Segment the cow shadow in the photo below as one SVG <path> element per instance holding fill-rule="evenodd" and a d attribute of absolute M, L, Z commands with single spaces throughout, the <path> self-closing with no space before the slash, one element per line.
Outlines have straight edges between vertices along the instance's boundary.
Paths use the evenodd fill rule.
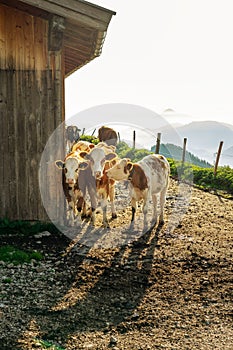
<path fill-rule="evenodd" d="M 33 334 L 30 328 L 33 323 L 39 331 L 37 337 L 65 345 L 72 335 L 95 331 L 110 331 L 115 327 L 124 333 L 124 321 L 129 320 L 136 320 L 137 316 L 137 309 L 150 285 L 150 276 L 154 257 L 158 248 L 158 242 L 162 227 L 151 228 L 141 236 L 133 238 L 134 233 L 132 230 L 130 239 L 123 234 L 125 241 L 120 246 L 110 247 L 103 247 L 99 242 L 110 234 L 111 230 L 102 228 L 94 228 L 87 224 L 83 228 L 81 236 L 72 239 L 65 247 L 62 258 L 54 263 L 59 263 L 55 279 L 51 282 L 46 271 L 40 273 L 44 279 L 43 288 L 52 291 L 52 297 L 40 296 L 40 288 L 34 291 L 34 300 L 30 306 L 23 309 L 21 317 L 24 321 L 24 325 L 20 325 L 17 338 L 9 340 L 8 348 L 13 347 L 17 344 L 22 349 L 28 349 L 23 340 L 28 339 L 28 334 Z M 13 318 L 12 323 L 17 324 L 18 320 Z M 75 235 L 75 230 L 71 234 Z"/>
<path fill-rule="evenodd" d="M 35 320 L 42 336 L 45 339 L 59 340 L 62 344 L 66 344 L 67 340 L 74 334 L 95 331 L 109 331 L 113 328 L 117 327 L 124 332 L 124 321 L 137 318 L 137 309 L 150 285 L 150 274 L 152 267 L 155 251 L 156 251 L 161 227 L 157 227 L 149 230 L 137 240 L 133 241 L 129 244 L 114 249 L 111 253 L 105 249 L 95 257 L 95 253 L 89 256 L 91 248 L 86 246 L 86 251 L 80 255 L 78 249 L 83 246 L 83 241 L 76 242 L 76 246 L 72 247 L 73 251 L 77 250 L 78 259 L 74 261 L 71 252 L 67 255 L 67 263 L 71 259 L 71 263 L 73 270 L 72 276 L 70 276 L 66 294 L 61 295 L 55 300 L 52 307 L 42 307 L 36 310 L 34 309 L 28 310 L 29 316 Z M 98 229 L 98 235 L 104 234 L 106 230 Z"/>

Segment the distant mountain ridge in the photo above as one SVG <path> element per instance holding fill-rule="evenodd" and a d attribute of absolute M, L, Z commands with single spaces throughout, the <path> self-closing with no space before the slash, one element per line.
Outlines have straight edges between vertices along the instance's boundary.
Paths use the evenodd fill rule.
<path fill-rule="evenodd" d="M 218 149 L 220 141 L 223 141 L 223 147 L 222 154 L 220 160 L 220 165 L 228 165 L 233 166 L 233 125 L 229 125 L 227 124 L 214 121 L 199 121 L 197 122 L 192 122 L 186 125 L 177 127 L 176 126 L 175 130 L 181 139 L 187 138 L 187 148 L 190 152 L 207 161 L 213 163 L 216 157 L 216 153 Z M 163 130 L 162 131 L 162 139 L 164 143 L 173 143 L 177 145 L 177 140 L 174 136 L 174 129 L 168 128 Z"/>
<path fill-rule="evenodd" d="M 182 147 L 174 145 L 175 144 L 161 144 L 159 153 L 163 155 L 167 158 L 171 158 L 175 160 L 182 160 L 182 157 L 183 151 Z M 213 166 L 214 165 L 212 165 L 206 161 L 201 159 L 190 152 L 186 151 L 185 160 L 186 161 L 190 163 L 198 166 L 204 168 L 209 168 Z M 151 152 L 155 152 L 155 146 L 151 147 Z"/>

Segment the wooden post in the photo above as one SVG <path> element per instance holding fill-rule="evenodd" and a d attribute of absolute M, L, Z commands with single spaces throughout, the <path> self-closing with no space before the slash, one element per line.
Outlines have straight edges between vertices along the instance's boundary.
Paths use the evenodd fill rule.
<path fill-rule="evenodd" d="M 187 138 L 184 138 L 183 147 L 182 160 L 182 164 L 184 164 L 185 160 L 186 150 Z"/>
<path fill-rule="evenodd" d="M 85 128 L 83 128 L 82 133 L 83 136 L 85 132 Z"/>
<path fill-rule="evenodd" d="M 120 139 L 120 133 L 118 131 L 118 141 L 121 142 Z"/>
<path fill-rule="evenodd" d="M 96 130 L 96 129 L 95 127 L 94 131 L 93 131 L 91 136 L 93 136 Z"/>
<path fill-rule="evenodd" d="M 215 163 L 214 172 L 214 176 L 216 176 L 217 172 L 218 165 L 222 149 L 223 145 L 223 141 L 221 141 L 219 145 L 219 147 Z"/>
<path fill-rule="evenodd" d="M 136 132 L 134 129 L 133 134 L 133 149 L 135 149 L 135 144 L 136 136 Z"/>
<path fill-rule="evenodd" d="M 160 146 L 161 137 L 161 133 L 157 133 L 157 138 L 156 143 L 155 154 L 159 154 Z"/>

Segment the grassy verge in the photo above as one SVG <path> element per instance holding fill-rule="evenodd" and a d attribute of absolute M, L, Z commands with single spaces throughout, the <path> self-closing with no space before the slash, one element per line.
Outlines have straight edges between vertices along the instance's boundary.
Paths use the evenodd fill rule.
<path fill-rule="evenodd" d="M 0 261 L 6 262 L 8 263 L 12 263 L 15 265 L 23 264 L 26 263 L 30 263 L 32 260 L 39 261 L 43 259 L 43 255 L 40 253 L 35 251 L 31 251 L 31 252 L 21 250 L 13 246 L 9 245 L 5 245 L 1 247 L 0 248 Z"/>

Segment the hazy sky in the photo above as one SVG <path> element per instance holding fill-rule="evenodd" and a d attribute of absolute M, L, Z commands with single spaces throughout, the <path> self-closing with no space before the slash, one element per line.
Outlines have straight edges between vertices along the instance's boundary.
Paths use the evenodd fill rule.
<path fill-rule="evenodd" d="M 144 1 L 134 0 L 93 0 L 94 3 L 118 12 L 111 20 L 101 56 L 68 77 L 65 82 L 66 100 L 66 119 L 81 111 L 97 105 L 113 103 L 126 103 L 139 105 L 160 114 L 167 109 L 173 109 L 176 113 L 167 113 L 171 121 L 188 122 L 192 120 L 216 120 L 233 124 L 233 0 L 148 0 Z"/>

